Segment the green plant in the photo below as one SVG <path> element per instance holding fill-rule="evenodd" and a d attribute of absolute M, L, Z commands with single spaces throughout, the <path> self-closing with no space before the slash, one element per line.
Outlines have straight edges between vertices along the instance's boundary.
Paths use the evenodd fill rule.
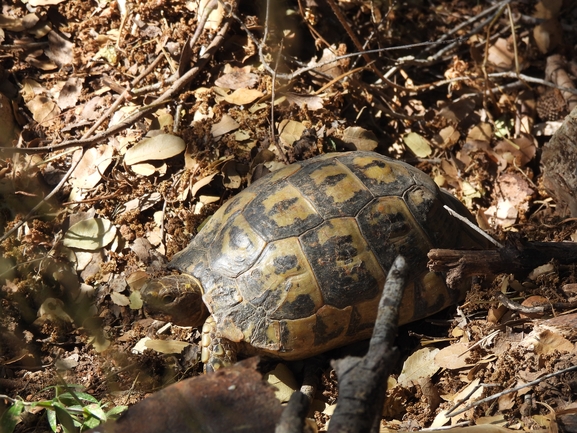
<path fill-rule="evenodd" d="M 8 400 L 12 404 L 0 417 L 0 432 L 13 433 L 15 426 L 21 421 L 21 415 L 26 411 L 37 410 L 46 410 L 48 421 L 52 431 L 57 432 L 62 431 L 66 433 L 72 433 L 81 432 L 94 427 L 106 421 L 117 419 L 127 406 L 117 406 L 107 411 L 106 408 L 109 403 L 102 403 L 90 394 L 80 391 L 81 385 L 68 385 L 45 388 L 55 388 L 55 397 L 50 400 L 43 400 L 35 402 L 25 402 L 20 399 L 15 399 L 4 395 L 0 395 L 2 399 Z"/>

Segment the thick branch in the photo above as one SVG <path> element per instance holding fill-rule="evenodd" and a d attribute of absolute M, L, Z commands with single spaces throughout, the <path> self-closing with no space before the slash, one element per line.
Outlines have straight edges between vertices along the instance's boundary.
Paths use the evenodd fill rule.
<path fill-rule="evenodd" d="M 332 362 L 339 379 L 339 399 L 328 429 L 329 433 L 334 432 L 345 433 L 379 431 L 380 416 L 382 412 L 386 389 L 384 385 L 398 354 L 397 350 L 393 346 L 397 328 L 399 308 L 408 273 L 408 267 L 403 257 L 398 255 L 388 274 L 382 296 L 380 301 L 378 314 L 368 352 L 364 358 L 349 357 Z"/>
<path fill-rule="evenodd" d="M 555 260 L 562 264 L 568 264 L 577 263 L 577 243 L 571 242 L 518 242 L 495 250 L 481 250 L 477 251 L 463 250 L 431 249 L 428 255 L 429 259 L 428 267 L 431 271 L 447 273 L 447 284 L 451 287 L 455 287 L 458 281 L 475 275 L 490 275 L 504 272 L 516 274 L 525 274 L 537 267 L 550 261 Z"/>

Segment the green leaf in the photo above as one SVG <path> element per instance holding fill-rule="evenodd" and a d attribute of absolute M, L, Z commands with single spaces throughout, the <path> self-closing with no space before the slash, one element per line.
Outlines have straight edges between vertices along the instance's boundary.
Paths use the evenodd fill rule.
<path fill-rule="evenodd" d="M 21 401 L 16 401 L 13 405 L 4 412 L 0 418 L 0 432 L 12 433 L 16 425 L 21 421 L 20 416 L 24 409 L 24 403 Z"/>
<path fill-rule="evenodd" d="M 117 419 L 124 411 L 128 409 L 128 406 L 122 405 L 120 405 L 115 407 L 108 411 L 106 415 L 108 419 Z"/>
<path fill-rule="evenodd" d="M 90 418 L 91 417 L 96 419 L 100 422 L 106 421 L 106 414 L 102 407 L 98 404 L 92 404 L 85 407 L 84 408 L 84 412 L 86 413 L 86 417 Z"/>
<path fill-rule="evenodd" d="M 50 427 L 54 433 L 58 433 L 58 424 L 56 416 L 56 412 L 53 410 L 48 410 L 47 412 L 47 416 Z"/>
<path fill-rule="evenodd" d="M 54 402 L 54 411 L 56 414 L 58 421 L 62 426 L 67 433 L 74 433 L 78 431 L 74 423 L 74 420 L 68 411 L 66 407 L 59 402 Z"/>

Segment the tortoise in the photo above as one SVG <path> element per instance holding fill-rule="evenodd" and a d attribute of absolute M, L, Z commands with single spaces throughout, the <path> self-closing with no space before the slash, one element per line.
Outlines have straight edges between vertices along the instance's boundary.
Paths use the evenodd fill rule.
<path fill-rule="evenodd" d="M 371 152 L 354 152 L 327 154 L 289 165 L 258 180 L 227 202 L 216 212 L 185 249 L 175 255 L 167 267 L 177 273 L 151 280 L 140 290 L 147 314 L 185 326 L 203 326 L 201 359 L 208 371 L 234 363 L 238 354 L 246 356 L 257 354 L 289 360 L 302 359 L 370 337 L 386 275 L 396 256 L 402 254 L 410 266 L 412 278 L 405 289 L 398 324 L 405 324 L 431 315 L 463 299 L 469 282 L 455 289 L 448 288 L 442 275 L 427 271 L 427 253 L 432 248 L 487 248 L 487 241 L 468 225 L 449 215 L 444 204 L 472 221 L 472 216 L 461 202 L 437 186 L 428 175 L 405 163 Z"/>

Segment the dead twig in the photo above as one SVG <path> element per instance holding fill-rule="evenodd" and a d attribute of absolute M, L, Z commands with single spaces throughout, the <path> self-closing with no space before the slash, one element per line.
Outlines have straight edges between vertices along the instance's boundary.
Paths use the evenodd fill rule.
<path fill-rule="evenodd" d="M 478 233 L 490 242 L 497 246 L 497 247 L 501 248 L 504 246 L 498 242 L 490 236 L 484 231 L 466 218 L 456 212 L 448 206 L 444 205 L 445 210 L 452 216 L 456 218 L 470 227 L 470 228 Z"/>
<path fill-rule="evenodd" d="M 134 123 L 146 115 L 169 102 L 169 99 L 175 96 L 186 84 L 192 80 L 210 59 L 222 42 L 229 26 L 229 22 L 226 22 L 200 59 L 195 67 L 190 69 L 187 73 L 174 82 L 172 86 L 150 104 L 143 107 L 132 114 L 118 124 L 90 138 L 86 138 L 67 140 L 57 145 L 32 148 L 0 148 L 0 152 L 7 152 L 33 154 L 51 152 L 77 146 L 84 148 L 89 147 L 109 137 L 118 133 Z"/>
<path fill-rule="evenodd" d="M 523 314 L 539 314 L 547 312 L 554 310 L 567 310 L 577 308 L 577 302 L 563 303 L 544 303 L 530 307 L 522 305 L 509 299 L 505 294 L 499 293 L 497 296 L 498 301 L 511 310 L 516 311 Z"/>
<path fill-rule="evenodd" d="M 144 107 L 131 115 L 115 126 L 105 131 L 90 138 L 87 137 L 88 133 L 92 131 L 92 127 L 80 140 L 69 140 L 54 146 L 49 146 L 31 149 L 21 148 L 0 148 L 0 151 L 8 151 L 20 153 L 40 153 L 53 151 L 71 147 L 80 147 L 84 152 L 84 149 L 97 143 L 104 139 L 121 131 L 160 106 L 165 104 L 184 86 L 193 79 L 196 75 L 214 54 L 222 42 L 230 24 L 228 20 L 222 27 L 194 68 L 191 68 L 186 74 L 181 77 L 166 91 L 151 104 Z M 40 207 L 54 196 L 63 186 L 67 182 L 82 158 L 81 154 L 76 162 L 71 164 L 69 169 L 54 189 L 35 206 L 31 210 L 26 216 L 0 238 L 0 242 L 6 239 L 13 234 L 26 222 L 34 216 Z"/>
<path fill-rule="evenodd" d="M 386 388 L 382 386 L 388 376 L 397 356 L 398 352 L 394 346 L 398 320 L 398 312 L 408 274 L 408 266 L 403 256 L 398 256 L 389 270 L 379 304 L 377 319 L 367 354 L 362 358 L 349 357 L 332 362 L 339 379 L 339 399 L 333 416 L 329 425 L 328 432 L 350 433 L 355 432 L 378 432 Z"/>
<path fill-rule="evenodd" d="M 506 390 L 477 401 L 468 405 L 464 408 L 456 412 L 453 411 L 462 404 L 466 399 L 458 403 L 446 413 L 446 417 L 454 417 L 482 404 L 499 398 L 502 396 L 515 392 L 525 388 L 534 386 L 550 378 L 558 376 L 562 374 L 570 371 L 577 370 L 577 366 L 573 366 L 568 368 L 552 373 L 546 375 L 540 378 L 517 387 Z M 482 385 L 485 386 L 497 386 L 495 385 Z"/>
<path fill-rule="evenodd" d="M 218 0 L 210 0 L 205 6 L 201 13 L 200 17 L 197 20 L 197 26 L 194 34 L 188 38 L 181 53 L 178 70 L 178 76 L 180 77 L 184 75 L 187 67 L 189 66 L 192 55 L 192 49 L 200 37 L 210 14 L 218 7 Z"/>
<path fill-rule="evenodd" d="M 169 101 L 164 101 L 160 103 L 153 103 L 143 107 L 139 110 L 136 111 L 121 122 L 103 132 L 89 138 L 85 138 L 66 140 L 57 145 L 32 148 L 0 148 L 0 152 L 35 154 L 52 152 L 74 147 L 86 148 L 96 144 L 101 141 L 123 130 L 137 121 L 149 113 L 166 104 Z"/>

